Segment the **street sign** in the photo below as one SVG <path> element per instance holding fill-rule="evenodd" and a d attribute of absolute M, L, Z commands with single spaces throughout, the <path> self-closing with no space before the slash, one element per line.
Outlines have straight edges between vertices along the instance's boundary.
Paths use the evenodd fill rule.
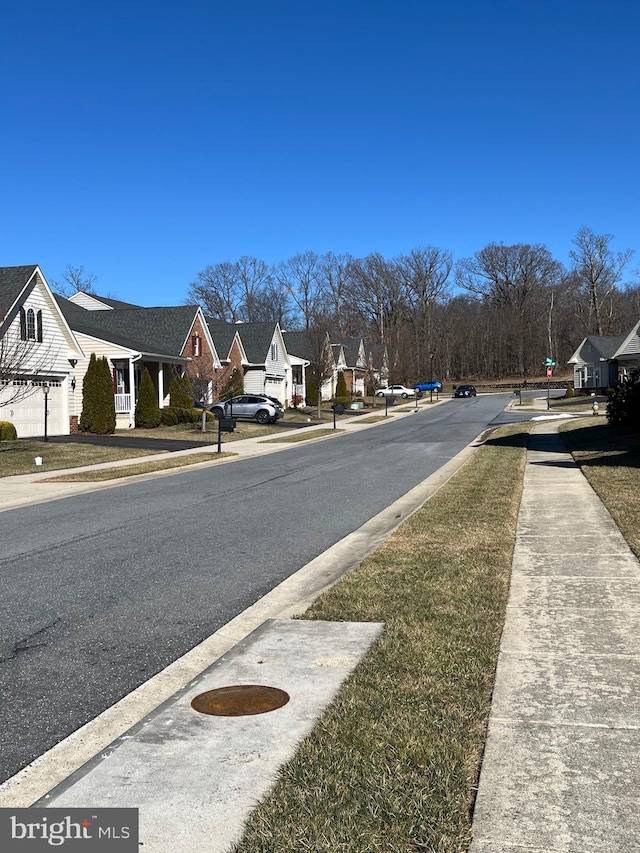
<path fill-rule="evenodd" d="M 550 379 L 552 377 L 553 373 L 552 367 L 550 365 L 547 369 L 546 374 L 548 379 Z"/>

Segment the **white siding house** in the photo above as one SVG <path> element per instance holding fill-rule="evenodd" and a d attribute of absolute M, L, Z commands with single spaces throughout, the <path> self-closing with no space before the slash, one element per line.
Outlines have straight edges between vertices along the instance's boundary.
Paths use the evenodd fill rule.
<path fill-rule="evenodd" d="M 16 428 L 19 437 L 41 436 L 46 430 L 49 435 L 70 434 L 70 417 L 76 414 L 72 388 L 75 364 L 83 357 L 82 349 L 59 308 L 40 268 L 36 265 L 0 268 L 0 420 L 10 421 Z"/>

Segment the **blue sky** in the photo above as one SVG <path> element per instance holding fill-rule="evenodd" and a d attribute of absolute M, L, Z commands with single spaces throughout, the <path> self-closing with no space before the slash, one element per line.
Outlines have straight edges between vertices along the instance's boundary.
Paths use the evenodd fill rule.
<path fill-rule="evenodd" d="M 68 262 L 97 275 L 96 290 L 144 305 L 180 304 L 197 272 L 207 265 L 248 255 L 273 263 L 307 250 L 362 255 L 378 251 L 389 258 L 424 244 L 447 249 L 461 259 L 492 241 L 544 243 L 564 263 L 580 226 L 617 236 L 612 248 L 640 250 L 638 223 L 640 130 L 638 45 L 640 8 L 629 0 L 451 0 L 447 4 L 418 0 L 112 0 L 108 3 L 62 0 L 4 2 L 0 32 L 2 204 L 0 210 L 1 265 L 39 263 L 49 281 L 59 279 Z"/>

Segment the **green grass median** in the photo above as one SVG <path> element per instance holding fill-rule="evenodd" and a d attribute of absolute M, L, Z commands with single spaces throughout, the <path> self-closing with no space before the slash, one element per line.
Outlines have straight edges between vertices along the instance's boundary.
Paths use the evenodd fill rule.
<path fill-rule="evenodd" d="M 355 853 L 426 851 L 454 853 L 465 850 L 470 838 L 470 819 L 484 743 L 508 589 L 529 425 L 516 425 L 499 431 L 425 506 L 405 522 L 377 552 L 318 600 L 303 618 L 385 622 L 383 635 L 357 669 L 294 758 L 283 770 L 273 793 L 252 816 L 237 853 L 300 851 Z"/>

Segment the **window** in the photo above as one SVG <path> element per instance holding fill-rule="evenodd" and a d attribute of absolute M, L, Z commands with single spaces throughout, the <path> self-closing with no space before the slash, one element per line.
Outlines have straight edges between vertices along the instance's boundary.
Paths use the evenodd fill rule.
<path fill-rule="evenodd" d="M 272 343 L 271 346 L 271 360 L 273 361 L 277 361 L 278 357 L 278 347 L 277 343 Z"/>
<path fill-rule="evenodd" d="M 201 355 L 201 341 L 200 337 L 197 332 L 192 338 L 192 356 L 197 357 Z"/>
<path fill-rule="evenodd" d="M 29 340 L 36 340 L 36 330 L 35 313 L 32 309 L 28 309 L 26 315 L 26 338 Z"/>

